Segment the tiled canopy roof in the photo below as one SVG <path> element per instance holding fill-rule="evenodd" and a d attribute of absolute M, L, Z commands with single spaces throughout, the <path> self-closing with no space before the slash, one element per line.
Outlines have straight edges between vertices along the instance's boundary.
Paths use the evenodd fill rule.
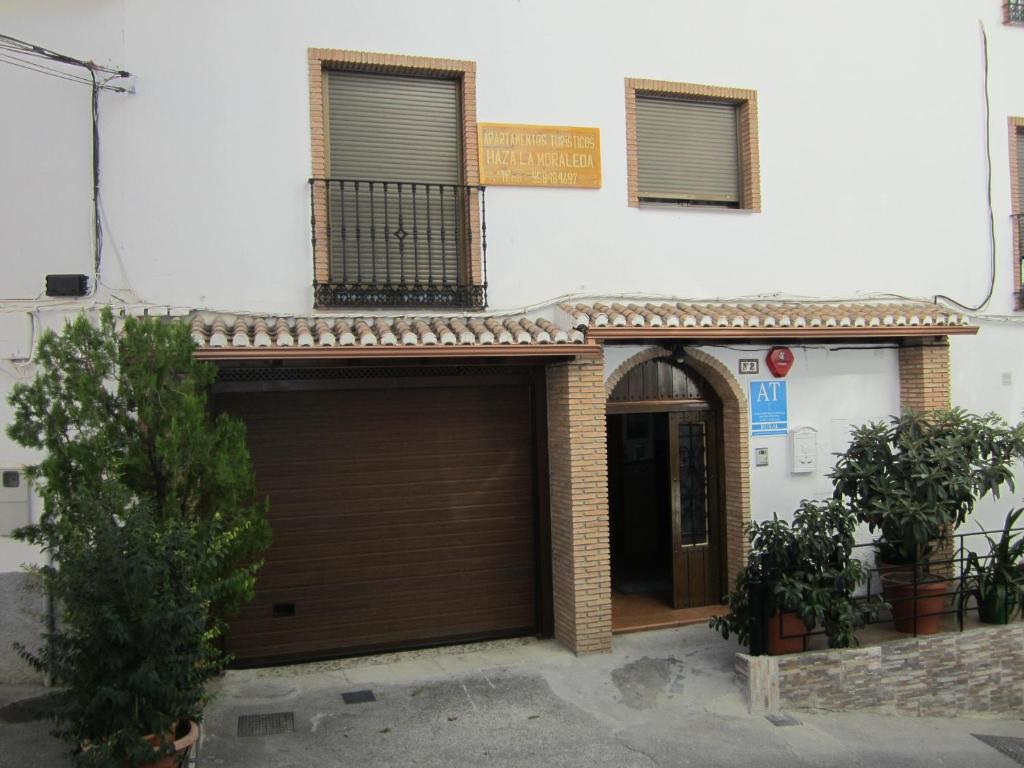
<path fill-rule="evenodd" d="M 704 304 L 679 302 L 654 304 L 561 304 L 560 308 L 570 317 L 570 324 L 576 328 L 731 328 L 787 330 L 824 328 L 881 329 L 922 326 L 968 327 L 968 318 L 939 305 L 920 303 L 815 303 L 793 302 L 769 303 L 712 303 Z"/>
<path fill-rule="evenodd" d="M 316 317 L 261 317 L 209 314 L 200 313 L 193 316 L 191 328 L 193 338 L 200 349 L 340 348 L 544 345 L 573 345 L 585 342 L 584 333 L 577 329 L 566 330 L 543 318 L 533 320 L 523 317 L 370 317 L 348 318 Z"/>
<path fill-rule="evenodd" d="M 816 303 L 794 302 L 769 303 L 671 303 L 623 304 L 583 303 L 558 305 L 554 313 L 558 323 L 543 317 L 415 316 L 308 317 L 258 316 L 197 312 L 191 316 L 191 331 L 201 357 L 243 356 L 262 357 L 312 356 L 481 355 L 572 355 L 600 354 L 599 340 L 670 337 L 689 338 L 775 338 L 842 335 L 853 336 L 902 336 L 977 332 L 964 316 L 937 305 L 921 303 Z"/>

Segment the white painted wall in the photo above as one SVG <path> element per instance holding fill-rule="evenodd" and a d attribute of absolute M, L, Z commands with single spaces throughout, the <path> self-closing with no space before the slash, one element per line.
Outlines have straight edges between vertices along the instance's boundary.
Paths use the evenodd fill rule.
<path fill-rule="evenodd" d="M 951 345 L 952 394 L 954 404 L 979 413 L 993 411 L 1014 424 L 1024 419 L 1024 328 L 1007 323 L 985 322 L 978 336 L 973 338 L 954 338 Z M 980 525 L 989 530 L 1001 530 L 1010 508 L 1024 506 L 1024 467 L 1018 465 L 1015 490 L 1006 489 L 998 499 L 987 497 L 978 503 L 973 520 L 961 528 L 961 532 L 981 530 Z"/>
<path fill-rule="evenodd" d="M 107 273 L 111 284 L 123 285 L 113 251 L 116 243 L 138 294 L 153 303 L 300 313 L 311 310 L 307 177 L 310 171 L 306 47 L 319 46 L 467 58 L 478 62 L 478 113 L 480 120 L 592 125 L 602 130 L 604 186 L 597 191 L 491 188 L 488 209 L 492 306 L 515 307 L 564 293 L 658 292 L 699 298 L 777 292 L 823 296 L 885 291 L 923 296 L 943 291 L 969 302 L 981 300 L 988 278 L 979 14 L 990 28 L 992 64 L 994 185 L 1000 254 L 996 309 L 1008 309 L 1010 269 L 1005 115 L 1024 114 L 1024 96 L 1013 76 L 1024 64 L 1021 30 L 1001 26 L 1000 0 L 855 4 L 801 0 L 778 3 L 653 0 L 643 3 L 449 0 L 443 4 L 393 0 L 335 0 L 144 3 L 137 0 L 6 0 L 0 18 L 4 31 L 84 57 L 125 67 L 137 74 L 135 96 L 104 94 L 102 107 L 105 204 L 110 226 Z M 754 88 L 759 92 L 763 213 L 631 209 L 626 206 L 623 86 L 626 75 Z M 81 87 L 0 65 L 0 85 L 11 107 L 0 128 L 7 205 L 0 212 L 0 232 L 14 268 L 5 277 L 3 295 L 34 296 L 46 271 L 89 267 L 87 91 Z"/>
<path fill-rule="evenodd" d="M 310 171 L 307 47 L 329 47 L 470 59 L 478 64 L 479 120 L 586 125 L 601 128 L 604 183 L 600 191 L 493 188 L 488 191 L 489 282 L 492 308 L 515 308 L 572 292 L 592 294 L 655 293 L 705 299 L 776 293 L 817 297 L 947 293 L 968 304 L 984 298 L 990 277 L 980 16 L 989 31 L 992 110 L 991 144 L 997 278 L 989 313 L 1011 313 L 1012 267 L 1006 116 L 1024 114 L 1024 29 L 1001 25 L 1001 0 L 779 1 L 647 0 L 643 3 L 582 0 L 449 0 L 437 4 L 402 0 L 231 0 L 152 3 L 139 0 L 2 0 L 0 31 L 135 73 L 135 95 L 103 94 L 101 101 L 103 195 L 106 224 L 104 284 L 129 302 L 270 313 L 310 313 L 312 280 L 307 179 Z M 91 271 L 88 89 L 0 64 L 0 90 L 7 106 L 0 124 L 0 313 L 24 312 L 41 290 L 45 273 Z M 759 92 L 762 212 L 629 209 L 626 202 L 623 78 L 629 76 L 746 87 Z M 818 427 L 824 458 L 836 447 L 841 421 L 886 415 L 897 409 L 895 353 L 807 350 L 790 376 L 791 422 Z M 1020 418 L 1024 377 L 1021 326 L 981 316 L 981 336 L 954 341 L 954 398 L 958 404 Z M 766 438 L 773 463 L 752 473 L 756 516 L 789 511 L 799 499 L 827 489 L 822 477 L 793 477 L 786 473 L 781 438 Z M 0 359 L 0 398 L 25 370 Z M 0 437 L 0 466 L 24 460 L 18 449 Z M 2 543 L 0 571 L 23 556 Z M 732 366 L 739 352 L 718 348 L 711 351 Z M 1011 371 L 1013 385 L 1000 384 L 1003 370 Z"/>
<path fill-rule="evenodd" d="M 796 360 L 785 379 L 787 386 L 789 431 L 807 427 L 817 430 L 818 454 L 817 470 L 809 474 L 792 473 L 789 435 L 751 437 L 750 445 L 752 517 L 756 520 L 770 519 L 774 513 L 787 520 L 803 499 L 824 499 L 831 496 L 832 485 L 827 476 L 834 462 L 834 454 L 848 447 L 850 427 L 882 418 L 899 410 L 897 350 L 890 348 L 843 348 L 839 345 L 790 346 Z M 763 363 L 769 346 L 737 345 L 733 347 L 704 347 L 704 351 L 722 361 L 749 397 L 751 382 L 774 380 Z M 738 361 L 742 358 L 759 358 L 762 372 L 758 375 L 738 375 Z M 768 466 L 755 467 L 755 453 L 758 448 L 768 449 Z"/>

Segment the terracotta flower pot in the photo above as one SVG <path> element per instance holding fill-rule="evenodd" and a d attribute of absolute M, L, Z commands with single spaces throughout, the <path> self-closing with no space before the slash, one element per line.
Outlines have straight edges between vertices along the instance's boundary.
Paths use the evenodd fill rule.
<path fill-rule="evenodd" d="M 199 728 L 196 722 L 190 720 L 188 732 L 173 742 L 175 752 L 149 763 L 140 764 L 137 768 L 177 768 L 180 764 L 182 755 L 196 743 L 199 733 Z M 157 736 L 148 736 L 147 740 L 155 746 L 158 742 Z"/>
<path fill-rule="evenodd" d="M 130 766 L 127 760 L 123 764 L 125 768 L 177 768 L 181 763 L 183 754 L 195 744 L 199 735 L 199 727 L 197 723 L 189 720 L 189 729 L 184 735 L 174 740 L 174 752 L 151 762 L 139 763 L 134 766 Z M 159 738 L 153 734 L 143 737 L 155 748 L 159 743 Z M 88 742 L 82 745 L 83 752 L 92 749 Z"/>
<path fill-rule="evenodd" d="M 913 571 L 895 571 L 884 574 L 881 578 L 886 601 L 892 606 L 893 621 L 896 630 L 903 633 L 923 635 L 934 634 L 939 631 L 940 615 L 945 609 L 946 598 L 949 592 L 949 582 L 940 577 L 929 574 L 920 575 L 915 585 Z"/>
<path fill-rule="evenodd" d="M 795 612 L 780 612 L 768 619 L 767 636 L 767 648 L 769 655 L 782 655 L 800 652 L 804 650 L 804 643 L 807 631 L 804 623 Z"/>

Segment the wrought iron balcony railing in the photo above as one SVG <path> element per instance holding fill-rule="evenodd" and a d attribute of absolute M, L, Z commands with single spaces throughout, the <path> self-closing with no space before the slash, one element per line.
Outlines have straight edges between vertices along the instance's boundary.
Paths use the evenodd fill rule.
<path fill-rule="evenodd" d="M 477 309 L 486 307 L 486 220 L 485 187 L 479 186 L 392 181 L 310 178 L 316 306 L 352 306 L 435 307 Z"/>
<path fill-rule="evenodd" d="M 1005 22 L 1015 24 L 1024 24 L 1024 0 L 1007 0 L 1004 5 Z"/>

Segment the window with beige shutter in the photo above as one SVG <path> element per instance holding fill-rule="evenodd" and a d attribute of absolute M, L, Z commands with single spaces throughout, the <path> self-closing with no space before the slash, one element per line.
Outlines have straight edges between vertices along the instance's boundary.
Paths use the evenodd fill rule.
<path fill-rule="evenodd" d="M 316 306 L 414 306 L 480 308 L 486 305 L 485 190 L 476 183 L 475 64 L 464 61 L 327 49 L 309 49 L 313 177 L 309 179 L 312 211 L 311 221 L 314 264 L 314 302 Z"/>
<path fill-rule="evenodd" d="M 332 237 L 330 243 L 331 272 L 341 283 L 374 284 L 444 285 L 460 283 L 464 196 L 461 165 L 459 83 L 453 79 L 339 70 L 325 71 L 328 159 L 330 177 Z"/>
<path fill-rule="evenodd" d="M 761 207 L 756 91 L 686 83 L 626 78 L 627 155 L 629 204 L 634 207 L 646 205 L 709 206 L 759 211 Z"/>
<path fill-rule="evenodd" d="M 693 100 L 646 94 L 636 96 L 636 124 L 639 198 L 645 201 L 719 205 L 739 207 L 741 198 L 739 147 L 737 131 L 737 108 L 735 103 Z"/>

